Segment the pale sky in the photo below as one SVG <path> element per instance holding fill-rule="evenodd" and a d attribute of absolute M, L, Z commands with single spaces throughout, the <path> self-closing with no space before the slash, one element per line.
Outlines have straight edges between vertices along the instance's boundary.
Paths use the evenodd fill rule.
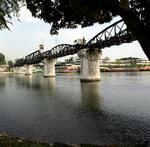
<path fill-rule="evenodd" d="M 112 23 L 107 23 L 103 25 L 101 25 L 97 24 L 91 27 L 86 28 L 70 29 L 64 29 L 60 30 L 58 35 L 50 35 L 50 25 L 42 21 L 43 20 L 36 19 L 32 17 L 30 12 L 25 8 L 25 7 L 21 9 L 19 21 L 17 19 L 13 19 L 12 22 L 12 26 L 10 23 L 10 27 L 11 31 L 6 30 L 2 30 L 0 33 L 0 52 L 1 52 L 6 55 L 5 56 L 7 60 L 13 60 L 13 61 L 17 58 L 21 58 L 37 50 L 40 43 L 44 44 L 45 51 L 50 49 L 55 46 L 63 43 L 72 44 L 73 44 L 73 40 L 78 39 L 85 37 L 86 41 L 88 41 L 106 27 L 110 25 Z M 121 45 L 119 46 L 113 46 L 109 48 L 102 49 L 103 55 L 102 57 L 108 56 L 109 58 L 114 59 L 125 57 L 137 57 L 145 59 L 147 59 L 138 42 L 136 40 L 135 42 Z M 120 19 L 121 18 L 116 18 L 112 21 L 114 22 Z"/>

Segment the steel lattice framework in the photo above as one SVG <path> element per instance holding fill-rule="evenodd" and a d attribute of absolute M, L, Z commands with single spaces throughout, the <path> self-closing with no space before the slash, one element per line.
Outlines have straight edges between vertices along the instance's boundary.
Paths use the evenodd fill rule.
<path fill-rule="evenodd" d="M 116 22 L 105 29 L 92 38 L 86 45 L 87 47 L 91 49 L 94 48 L 98 48 L 102 49 L 106 47 L 109 47 L 115 45 L 119 45 L 123 43 L 129 43 L 135 40 L 135 38 L 129 30 L 128 32 L 127 26 L 125 24 L 122 20 L 120 20 Z"/>
<path fill-rule="evenodd" d="M 63 56 L 76 54 L 79 50 L 83 48 L 83 46 L 81 45 L 75 45 L 65 44 L 62 44 L 58 45 L 54 47 L 50 50 L 47 51 L 42 54 L 43 59 L 44 58 L 49 58 L 47 59 L 54 58 L 63 57 Z"/>
<path fill-rule="evenodd" d="M 30 54 L 25 57 L 25 64 L 28 64 L 26 65 L 31 64 L 35 64 L 40 63 L 42 59 L 42 55 L 40 51 L 38 50 Z"/>
<path fill-rule="evenodd" d="M 92 50 L 98 48 L 98 49 L 102 49 L 106 47 L 109 47 L 115 45 L 119 45 L 123 43 L 129 43 L 137 39 L 133 36 L 132 32 L 128 31 L 127 27 L 123 21 L 121 20 L 118 21 L 106 28 L 91 39 L 88 43 L 84 45 L 80 44 L 73 45 L 67 44 L 61 44 L 54 47 L 52 49 L 42 53 L 39 50 L 32 53 L 26 56 L 24 60 L 23 58 L 18 60 L 17 60 L 14 66 L 22 66 L 25 64 L 35 64 L 39 63 L 46 58 L 47 59 L 63 57 L 63 56 L 76 54 L 79 50 L 84 49 L 88 49 Z"/>
<path fill-rule="evenodd" d="M 21 59 L 17 59 L 14 65 L 14 66 L 19 67 L 23 66 L 25 63 L 25 61 L 22 57 Z"/>

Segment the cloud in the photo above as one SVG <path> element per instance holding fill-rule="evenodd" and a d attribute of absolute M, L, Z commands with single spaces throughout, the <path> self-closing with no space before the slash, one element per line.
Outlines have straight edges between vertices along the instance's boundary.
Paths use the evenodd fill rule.
<path fill-rule="evenodd" d="M 40 20 L 33 17 L 32 16 L 31 12 L 27 9 L 24 7 L 22 9 L 21 7 L 20 14 L 20 20 L 26 23 L 30 23 L 39 22 Z"/>
<path fill-rule="evenodd" d="M 40 31 L 38 32 L 37 33 L 37 37 L 41 39 L 45 39 L 50 36 L 49 34 L 45 32 Z"/>

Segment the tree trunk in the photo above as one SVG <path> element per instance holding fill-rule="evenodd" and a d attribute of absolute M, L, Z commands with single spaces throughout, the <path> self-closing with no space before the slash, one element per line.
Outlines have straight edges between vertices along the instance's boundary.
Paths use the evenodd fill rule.
<path fill-rule="evenodd" d="M 150 61 L 150 41 L 149 37 L 150 33 L 150 30 L 145 27 L 143 23 L 144 22 L 141 22 L 137 16 L 129 9 L 127 10 L 128 9 L 124 9 L 120 7 L 117 8 L 118 12 L 124 21 L 128 28 L 134 35 L 140 44 L 144 52 Z"/>

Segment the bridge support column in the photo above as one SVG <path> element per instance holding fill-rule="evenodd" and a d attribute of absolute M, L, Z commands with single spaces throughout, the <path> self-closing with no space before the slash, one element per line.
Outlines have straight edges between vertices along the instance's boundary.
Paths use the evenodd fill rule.
<path fill-rule="evenodd" d="M 14 67 L 13 69 L 13 73 L 17 74 L 18 72 L 18 68 L 20 67 Z"/>
<path fill-rule="evenodd" d="M 33 65 L 26 65 L 26 71 L 25 75 L 32 75 L 32 71 Z"/>
<path fill-rule="evenodd" d="M 56 73 L 55 72 L 55 65 L 56 59 L 52 58 L 53 59 L 44 59 L 44 77 L 55 77 Z"/>
<path fill-rule="evenodd" d="M 21 67 L 16 67 L 14 68 L 13 69 L 13 73 L 18 74 L 22 73 L 21 72 Z"/>
<path fill-rule="evenodd" d="M 80 80 L 84 82 L 100 81 L 100 67 L 98 66 L 100 66 L 99 62 L 100 64 L 99 60 L 101 55 L 101 50 L 99 49 L 91 50 L 83 49 L 85 50 L 80 50 L 78 53 L 79 58 L 81 58 L 81 65 Z"/>
<path fill-rule="evenodd" d="M 13 67 L 13 73 L 15 73 L 16 75 L 17 71 L 17 67 Z"/>

